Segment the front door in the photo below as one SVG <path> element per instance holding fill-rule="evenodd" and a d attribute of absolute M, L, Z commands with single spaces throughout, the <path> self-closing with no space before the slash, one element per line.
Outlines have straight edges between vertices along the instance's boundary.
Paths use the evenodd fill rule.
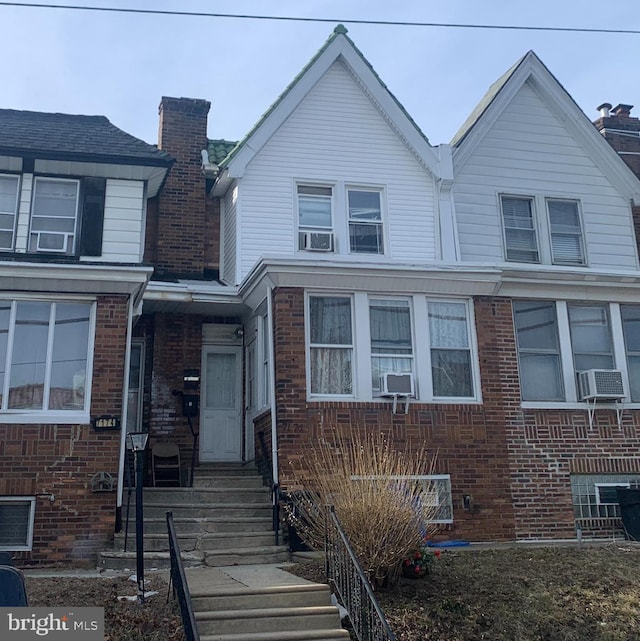
<path fill-rule="evenodd" d="M 204 462 L 211 461 L 240 461 L 242 448 L 242 382 L 241 377 L 242 373 L 241 348 L 230 346 L 204 346 L 203 351 L 203 372 L 201 408 L 200 437 L 200 460 Z"/>

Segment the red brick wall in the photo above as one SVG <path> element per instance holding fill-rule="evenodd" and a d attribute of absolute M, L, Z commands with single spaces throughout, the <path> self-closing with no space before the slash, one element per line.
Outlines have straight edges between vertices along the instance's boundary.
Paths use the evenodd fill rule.
<path fill-rule="evenodd" d="M 626 471 L 640 471 L 639 459 L 625 457 L 625 453 L 638 451 L 638 412 L 625 411 L 623 431 L 616 427 L 615 411 L 596 411 L 596 428 L 589 430 L 587 412 L 583 410 L 521 410 L 517 357 L 510 299 L 477 298 L 474 302 L 483 401 L 480 405 L 411 403 L 408 414 L 392 414 L 390 407 L 374 403 L 334 402 L 306 402 L 304 332 L 304 298 L 302 289 L 277 289 L 274 295 L 276 385 L 280 476 L 284 486 L 293 479 L 287 461 L 300 461 L 322 431 L 338 427 L 386 433 L 399 444 L 418 443 L 437 453 L 436 473 L 451 474 L 454 514 L 453 532 L 446 536 L 476 540 L 566 538 L 575 536 L 570 479 L 570 473 L 607 473 L 624 462 Z M 612 523 L 594 522 L 582 523 L 585 534 L 611 534 Z M 462 497 L 467 494 L 472 496 L 472 509 L 466 513 L 462 508 Z"/>
<path fill-rule="evenodd" d="M 82 562 L 95 566 L 98 552 L 110 546 L 115 524 L 116 492 L 91 493 L 91 479 L 96 472 L 108 472 L 117 477 L 121 432 L 96 432 L 90 425 L 2 424 L 0 428 L 0 458 L 2 462 L 0 481 L 0 496 L 36 496 L 33 551 L 14 553 L 20 564 L 45 564 Z M 128 305 L 126 297 L 98 297 L 97 308 L 91 410 L 91 416 L 103 414 L 121 415 Z M 49 500 L 49 494 L 56 498 Z"/>
<path fill-rule="evenodd" d="M 205 179 L 202 173 L 201 151 L 207 148 L 207 119 L 210 103 L 205 100 L 163 97 L 160 105 L 159 148 L 171 154 L 176 161 L 169 174 L 159 200 L 159 212 L 157 229 L 156 268 L 158 273 L 202 278 L 205 265 L 205 242 L 206 202 Z"/>

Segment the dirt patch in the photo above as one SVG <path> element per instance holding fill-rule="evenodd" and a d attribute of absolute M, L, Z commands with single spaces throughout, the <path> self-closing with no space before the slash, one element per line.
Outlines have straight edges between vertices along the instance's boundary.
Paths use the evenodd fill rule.
<path fill-rule="evenodd" d="M 26 576 L 26 585 L 29 605 L 33 607 L 105 607 L 105 641 L 185 641 L 177 602 L 171 598 L 167 604 L 168 585 L 160 576 L 145 577 L 146 591 L 157 591 L 158 594 L 148 597 L 145 604 L 140 605 L 135 601 L 118 600 L 119 596 L 136 595 L 136 583 L 125 577 L 97 578 L 73 578 L 63 576 L 51 578 Z"/>
<path fill-rule="evenodd" d="M 430 576 L 420 579 L 403 579 L 396 588 L 378 593 L 380 603 L 399 641 L 640 641 L 640 547 L 632 545 L 611 545 L 599 547 L 510 548 L 479 551 L 444 551 Z M 306 563 L 290 568 L 293 573 L 317 581 L 324 581 L 324 565 L 316 563 Z"/>

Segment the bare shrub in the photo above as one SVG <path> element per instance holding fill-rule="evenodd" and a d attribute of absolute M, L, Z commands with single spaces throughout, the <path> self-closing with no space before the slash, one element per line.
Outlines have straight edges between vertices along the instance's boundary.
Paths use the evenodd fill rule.
<path fill-rule="evenodd" d="M 334 431 L 330 439 L 320 439 L 292 469 L 295 485 L 301 490 L 290 494 L 291 502 L 286 512 L 288 521 L 294 526 L 302 540 L 314 549 L 323 549 L 325 505 L 332 505 L 355 553 L 374 587 L 395 584 L 400 576 L 402 560 L 417 549 L 433 528 L 433 519 L 438 508 L 437 487 L 428 480 L 415 478 L 433 473 L 435 458 L 422 448 L 414 451 L 408 446 L 401 449 L 394 447 L 384 434 L 360 434 Z"/>

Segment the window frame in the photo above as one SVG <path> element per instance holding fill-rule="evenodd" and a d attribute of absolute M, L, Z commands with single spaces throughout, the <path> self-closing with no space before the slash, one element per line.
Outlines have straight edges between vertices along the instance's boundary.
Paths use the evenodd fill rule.
<path fill-rule="evenodd" d="M 296 238 L 297 236 L 296 251 L 299 252 L 316 254 L 320 252 L 305 249 L 302 242 L 303 234 L 308 233 L 330 233 L 333 238 L 333 249 L 329 253 L 336 253 L 336 185 L 330 182 L 317 182 L 300 180 L 295 182 Z M 327 189 L 331 192 L 328 198 L 330 207 L 330 226 L 327 227 L 318 225 L 301 225 L 300 196 L 310 196 L 311 198 L 324 199 L 328 197 L 311 194 L 300 194 L 300 188 L 305 189 Z"/>
<path fill-rule="evenodd" d="M 24 545 L 0 545 L 0 551 L 31 551 L 33 547 L 33 542 L 35 515 L 35 507 L 36 503 L 35 496 L 0 496 L 0 503 L 29 503 L 29 513 L 25 541 Z"/>
<path fill-rule="evenodd" d="M 13 214 L 13 227 L 11 230 L 5 229 L 0 229 L 0 231 L 6 232 L 11 231 L 12 237 L 10 247 L 6 248 L 4 247 L 0 247 L 0 252 L 14 252 L 16 247 L 16 241 L 18 221 L 20 210 L 20 202 L 22 187 L 22 174 L 6 172 L 0 172 L 0 178 L 16 178 L 16 191 L 15 208 Z M 7 211 L 0 211 L 0 214 L 5 215 L 11 215 L 11 212 Z"/>
<path fill-rule="evenodd" d="M 637 307 L 640 312 L 640 304 L 597 301 L 540 299 L 523 297 L 511 299 L 513 303 L 520 300 L 532 302 L 543 301 L 552 303 L 555 309 L 559 343 L 561 364 L 561 371 L 565 392 L 563 400 L 526 401 L 521 399 L 522 408 L 541 409 L 552 409 L 556 408 L 571 409 L 584 409 L 588 403 L 579 399 L 579 392 L 577 382 L 577 371 L 575 367 L 573 345 L 571 334 L 569 316 L 569 305 L 582 305 L 589 306 L 603 304 L 607 310 L 613 358 L 613 369 L 621 371 L 624 388 L 627 395 L 624 401 L 625 407 L 640 407 L 640 400 L 630 400 L 629 371 L 627 361 L 627 353 L 620 308 L 624 306 Z M 516 344 L 516 349 L 518 360 L 518 369 L 521 370 L 520 352 Z M 515 313 L 513 314 L 514 332 L 516 332 Z M 612 404 L 600 403 L 604 405 L 614 406 Z"/>
<path fill-rule="evenodd" d="M 0 423 L 16 423 L 32 424 L 36 423 L 79 424 L 89 423 L 90 419 L 91 396 L 95 342 L 96 320 L 96 310 L 97 304 L 95 298 L 83 297 L 67 297 L 63 299 L 54 299 L 33 295 L 25 295 L 20 297 L 0 296 L 0 302 L 10 302 L 10 310 L 6 352 L 4 356 L 4 383 L 2 391 L 2 399 L 0 403 Z M 23 302 L 34 302 L 49 305 L 49 321 L 45 367 L 45 379 L 43 383 L 44 388 L 50 390 L 53 352 L 53 346 L 50 341 L 53 334 L 51 324 L 52 304 L 85 304 L 89 307 L 88 330 L 84 386 L 84 402 L 82 408 L 65 410 L 55 409 L 36 409 L 32 408 L 14 409 L 8 408 L 11 364 L 10 358 L 12 354 L 15 329 L 17 305 Z"/>
<path fill-rule="evenodd" d="M 581 202 L 579 199 L 549 196 L 545 196 L 545 204 L 546 218 L 548 229 L 548 239 L 551 264 L 555 265 L 571 267 L 583 267 L 587 266 L 586 248 Z M 576 214 L 579 227 L 579 247 L 581 255 L 581 262 L 556 260 L 554 253 L 554 244 L 553 240 L 554 234 L 552 227 L 551 216 L 551 212 L 549 204 L 553 202 L 562 202 L 575 204 L 576 210 Z M 560 232 L 555 233 L 560 234 Z"/>
<path fill-rule="evenodd" d="M 69 178 L 56 176 L 42 175 L 35 175 L 33 181 L 29 217 L 29 225 L 27 235 L 27 253 L 32 254 L 52 254 L 62 256 L 75 256 L 80 245 L 79 236 L 81 232 L 80 225 L 82 194 L 82 181 L 77 178 Z M 65 242 L 68 243 L 68 236 L 72 235 L 72 244 L 71 248 L 67 247 L 63 250 L 51 249 L 39 249 L 37 246 L 39 241 L 36 241 L 36 245 L 35 249 L 31 249 L 31 242 L 32 234 L 48 233 L 60 236 L 61 232 L 51 231 L 33 231 L 33 221 L 34 217 L 51 219 L 56 218 L 49 215 L 41 215 L 36 213 L 36 197 L 38 184 L 46 182 L 63 183 L 73 183 L 76 187 L 74 222 L 74 228 L 71 234 L 65 232 Z"/>
<path fill-rule="evenodd" d="M 369 402 L 390 403 L 389 398 L 374 393 L 372 378 L 372 361 L 369 304 L 372 299 L 409 300 L 412 325 L 413 374 L 415 394 L 412 398 L 414 403 L 455 404 L 473 405 L 482 403 L 482 395 L 473 298 L 466 297 L 434 297 L 419 293 L 402 296 L 360 290 L 352 292 L 306 289 L 305 294 L 305 343 L 307 400 L 313 401 L 350 400 L 357 402 Z M 347 297 L 351 299 L 352 349 L 352 395 L 319 394 L 311 392 L 310 354 L 310 297 Z M 428 301 L 463 304 L 465 308 L 468 349 L 470 356 L 470 373 L 473 397 L 461 396 L 446 397 L 434 396 L 431 366 L 431 350 L 428 323 Z"/>
<path fill-rule="evenodd" d="M 347 245 L 349 254 L 359 256 L 384 256 L 386 253 L 387 242 L 385 229 L 386 213 L 386 209 L 384 201 L 384 189 L 380 187 L 362 186 L 348 183 L 345 187 L 345 216 L 347 227 Z M 349 197 L 351 192 L 376 193 L 378 198 L 380 217 L 379 221 L 364 221 L 351 218 L 351 210 Z M 351 240 L 351 225 L 376 225 L 378 228 L 380 243 L 379 251 L 373 252 L 354 250 Z"/>
<path fill-rule="evenodd" d="M 620 518 L 620 508 L 618 503 L 602 502 L 598 487 L 624 487 L 630 489 L 640 489 L 640 474 L 636 472 L 622 473 L 596 472 L 585 474 L 570 474 L 570 484 L 574 517 L 577 522 L 594 519 L 607 520 L 618 522 Z"/>
<path fill-rule="evenodd" d="M 522 264 L 539 264 L 543 263 L 540 241 L 539 226 L 537 221 L 536 204 L 536 200 L 534 196 L 529 196 L 507 193 L 499 193 L 499 204 L 501 217 L 504 254 L 504 258 L 505 262 L 512 262 Z M 529 207 L 532 227 L 530 231 L 532 232 L 535 245 L 535 251 L 537 259 L 532 261 L 526 260 L 516 260 L 509 257 L 508 229 L 519 229 L 515 228 L 507 227 L 504 209 L 504 199 L 509 200 L 519 200 L 529 202 Z"/>
<path fill-rule="evenodd" d="M 307 392 L 309 399 L 354 399 L 357 395 L 357 372 L 355 334 L 355 310 L 354 297 L 350 294 L 343 294 L 323 292 L 307 292 L 305 296 L 305 319 L 305 345 Z M 337 344 L 311 343 L 311 302 L 312 298 L 341 298 L 349 300 L 350 304 L 351 330 L 351 344 Z M 323 349 L 350 350 L 351 392 L 336 394 L 317 392 L 312 392 L 312 359 L 311 354 L 313 349 Z"/>

